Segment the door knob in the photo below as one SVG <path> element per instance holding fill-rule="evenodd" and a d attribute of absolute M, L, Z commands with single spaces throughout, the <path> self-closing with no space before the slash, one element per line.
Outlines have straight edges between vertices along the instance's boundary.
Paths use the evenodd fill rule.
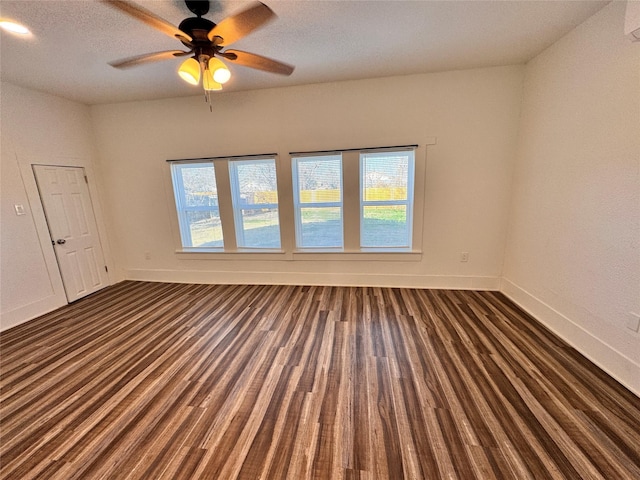
<path fill-rule="evenodd" d="M 64 239 L 59 239 L 55 242 L 60 245 L 67 243 L 66 242 L 66 240 Z"/>

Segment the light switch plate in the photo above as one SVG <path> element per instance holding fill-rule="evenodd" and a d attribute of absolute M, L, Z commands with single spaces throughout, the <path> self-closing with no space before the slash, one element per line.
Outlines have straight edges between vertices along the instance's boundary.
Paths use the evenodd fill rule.
<path fill-rule="evenodd" d="M 24 206 L 25 205 L 20 204 L 16 204 L 14 205 L 15 211 L 17 216 L 25 215 L 26 213 Z"/>
<path fill-rule="evenodd" d="M 627 328 L 632 331 L 638 333 L 640 332 L 640 315 L 637 314 L 633 312 L 629 312 L 629 314 L 627 320 Z"/>

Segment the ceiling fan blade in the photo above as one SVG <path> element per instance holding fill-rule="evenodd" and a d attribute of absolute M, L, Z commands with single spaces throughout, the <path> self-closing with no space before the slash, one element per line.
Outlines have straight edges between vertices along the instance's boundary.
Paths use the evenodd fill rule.
<path fill-rule="evenodd" d="M 254 2 L 251 6 L 238 13 L 226 18 L 216 25 L 208 34 L 208 39 L 219 45 L 228 45 L 244 37 L 253 31 L 276 17 L 275 13 L 267 6 L 260 2 Z M 214 38 L 219 36 L 219 39 Z"/>
<path fill-rule="evenodd" d="M 183 38 L 190 42 L 193 40 L 190 36 L 168 22 L 149 11 L 139 6 L 124 0 L 101 0 L 105 3 L 113 7 L 162 32 L 174 38 Z"/>
<path fill-rule="evenodd" d="M 291 75 L 293 72 L 295 67 L 291 65 L 275 60 L 259 55 L 238 50 L 227 50 L 221 54 L 225 58 L 234 63 L 256 69 L 287 76 Z"/>
<path fill-rule="evenodd" d="M 145 54 L 140 55 L 108 63 L 115 68 L 128 68 L 151 62 L 158 61 L 191 54 L 193 52 L 186 52 L 178 50 L 172 50 L 168 51 L 163 51 Z"/>

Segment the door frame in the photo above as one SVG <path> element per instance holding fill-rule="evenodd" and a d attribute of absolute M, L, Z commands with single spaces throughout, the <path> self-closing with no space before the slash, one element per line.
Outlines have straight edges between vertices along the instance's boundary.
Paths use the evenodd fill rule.
<path fill-rule="evenodd" d="M 69 303 L 65 290 L 50 234 L 35 176 L 33 165 L 64 167 L 80 167 L 84 169 L 88 179 L 87 183 L 98 230 L 98 236 L 103 252 L 105 263 L 108 267 L 107 278 L 107 285 L 114 284 L 115 265 L 112 256 L 105 224 L 105 217 L 101 205 L 95 172 L 87 159 L 76 157 L 56 156 L 45 159 L 26 158 L 21 155 L 17 155 L 25 159 L 19 162 L 20 171 L 25 188 L 34 224 L 38 237 L 45 265 L 48 272 L 51 286 L 51 295 L 40 302 L 41 308 L 33 317 L 60 307 Z"/>

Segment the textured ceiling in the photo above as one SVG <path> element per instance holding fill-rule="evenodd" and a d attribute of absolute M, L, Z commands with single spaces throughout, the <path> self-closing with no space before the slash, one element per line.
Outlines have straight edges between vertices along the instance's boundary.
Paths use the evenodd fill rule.
<path fill-rule="evenodd" d="M 280 18 L 231 46 L 270 57 L 297 66 L 292 76 L 284 77 L 233 65 L 229 66 L 234 76 L 224 89 L 231 91 L 470 68 L 525 63 L 605 5 L 604 1 L 437 1 L 265 0 Z M 165 98 L 200 94 L 200 90 L 181 81 L 175 72 L 182 60 L 173 59 L 126 70 L 113 69 L 107 62 L 144 53 L 180 48 L 179 42 L 96 0 L 0 0 L 0 16 L 24 22 L 34 33 L 30 38 L 19 38 L 3 32 L 1 39 L 0 69 L 2 80 L 89 104 Z M 139 4 L 175 25 L 190 15 L 182 0 L 138 0 Z M 215 1 L 206 17 L 217 23 L 226 16 L 246 6 L 249 2 Z"/>

